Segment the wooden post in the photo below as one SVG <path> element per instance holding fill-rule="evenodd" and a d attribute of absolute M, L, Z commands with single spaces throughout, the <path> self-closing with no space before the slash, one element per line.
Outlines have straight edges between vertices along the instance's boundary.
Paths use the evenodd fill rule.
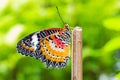
<path fill-rule="evenodd" d="M 75 27 L 72 34 L 73 34 L 72 37 L 72 45 L 73 43 L 72 48 L 73 51 L 72 56 L 72 80 L 82 80 L 82 29 L 79 27 Z"/>

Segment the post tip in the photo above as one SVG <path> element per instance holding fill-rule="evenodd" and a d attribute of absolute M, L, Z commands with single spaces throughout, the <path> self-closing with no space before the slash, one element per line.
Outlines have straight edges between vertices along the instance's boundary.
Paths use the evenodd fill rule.
<path fill-rule="evenodd" d="M 74 29 L 74 30 L 81 31 L 82 31 L 82 28 L 78 26 L 77 25 Z"/>

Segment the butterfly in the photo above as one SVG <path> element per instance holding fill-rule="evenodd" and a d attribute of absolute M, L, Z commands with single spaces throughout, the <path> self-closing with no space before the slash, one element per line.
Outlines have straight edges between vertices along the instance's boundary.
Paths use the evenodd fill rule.
<path fill-rule="evenodd" d="M 61 69 L 62 68 L 66 66 L 68 61 L 70 58 L 70 44 L 71 32 L 70 28 L 68 24 L 66 24 L 65 23 L 64 28 L 52 28 L 48 29 L 35 32 L 31 34 L 30 34 L 22 39 L 17 43 L 17 48 L 18 52 L 22 54 L 23 55 L 27 56 L 34 57 L 37 59 L 41 59 L 41 61 L 46 63 L 46 65 L 47 69 L 50 65 L 52 68 L 56 68 L 56 67 Z"/>

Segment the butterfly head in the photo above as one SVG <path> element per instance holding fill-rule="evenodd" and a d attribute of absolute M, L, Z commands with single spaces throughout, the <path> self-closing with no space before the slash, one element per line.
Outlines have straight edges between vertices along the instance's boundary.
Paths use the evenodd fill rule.
<path fill-rule="evenodd" d="M 65 24 L 64 27 L 65 29 L 69 29 L 69 25 L 67 24 Z"/>
<path fill-rule="evenodd" d="M 70 36 L 71 34 L 70 26 L 67 24 L 64 25 L 64 30 L 68 32 L 69 32 Z"/>

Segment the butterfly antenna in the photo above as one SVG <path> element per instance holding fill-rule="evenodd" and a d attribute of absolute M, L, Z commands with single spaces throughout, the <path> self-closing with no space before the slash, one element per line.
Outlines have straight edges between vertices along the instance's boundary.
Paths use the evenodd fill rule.
<path fill-rule="evenodd" d="M 58 7 L 56 5 L 57 12 L 64 26 L 65 23 L 62 18 L 59 11 Z"/>

